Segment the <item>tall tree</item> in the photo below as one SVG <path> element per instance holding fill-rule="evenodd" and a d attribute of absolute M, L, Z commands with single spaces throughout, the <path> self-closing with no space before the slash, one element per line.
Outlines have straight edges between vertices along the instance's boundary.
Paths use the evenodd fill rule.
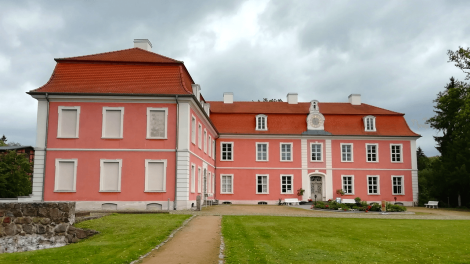
<path fill-rule="evenodd" d="M 465 73 L 467 74 L 466 78 L 464 79 L 469 80 L 470 78 L 470 48 L 464 49 L 463 47 L 459 47 L 458 51 L 453 51 L 449 50 L 448 53 L 449 58 L 449 62 L 454 62 L 454 65 L 459 68 Z"/>
<path fill-rule="evenodd" d="M 5 154 L 0 154 L 0 198 L 15 198 L 18 196 L 25 196 L 31 194 L 32 185 L 30 180 L 33 166 L 29 161 L 29 159 L 23 154 L 18 154 L 14 151 L 10 151 L 9 153 Z"/>
<path fill-rule="evenodd" d="M 7 140 L 7 139 L 5 135 L 3 135 L 0 139 L 0 146 L 9 146 L 6 144 Z"/>

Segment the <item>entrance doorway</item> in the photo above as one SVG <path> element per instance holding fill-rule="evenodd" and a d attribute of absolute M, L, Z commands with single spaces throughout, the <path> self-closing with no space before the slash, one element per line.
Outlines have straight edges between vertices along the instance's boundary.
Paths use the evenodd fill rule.
<path fill-rule="evenodd" d="M 323 184 L 322 177 L 320 176 L 312 176 L 310 177 L 311 189 L 311 199 L 314 200 L 315 200 L 315 194 L 316 196 L 316 200 L 318 201 L 322 201 L 323 199 Z"/>

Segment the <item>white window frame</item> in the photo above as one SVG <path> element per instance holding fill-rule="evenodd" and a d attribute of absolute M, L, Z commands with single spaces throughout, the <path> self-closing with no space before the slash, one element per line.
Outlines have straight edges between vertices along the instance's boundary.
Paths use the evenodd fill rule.
<path fill-rule="evenodd" d="M 345 195 L 354 195 L 355 191 L 354 175 L 341 175 L 341 179 L 342 189 L 345 193 Z M 344 191 L 346 191 L 344 187 L 344 178 L 347 177 L 351 177 L 351 185 L 352 193 L 347 193 Z"/>
<path fill-rule="evenodd" d="M 194 115 L 191 115 L 191 140 L 192 144 L 196 145 L 196 130 L 197 132 L 196 127 L 196 119 Z"/>
<path fill-rule="evenodd" d="M 392 195 L 405 195 L 405 187 L 404 176 L 402 175 L 391 175 L 391 183 L 392 191 Z M 402 193 L 396 193 L 394 192 L 394 188 L 393 179 L 395 178 L 401 178 L 401 185 Z"/>
<path fill-rule="evenodd" d="M 121 192 L 121 184 L 122 166 L 122 159 L 100 159 L 100 191 L 98 192 Z M 103 164 L 106 162 L 118 162 L 119 164 L 119 171 L 118 180 L 119 178 L 118 185 L 118 190 L 103 190 Z"/>
<path fill-rule="evenodd" d="M 168 121 L 168 108 L 157 108 L 147 107 L 147 135 L 146 139 L 167 139 Z M 164 137 L 151 137 L 150 134 L 150 111 L 153 111 L 151 110 L 158 111 L 164 111 L 165 125 L 165 133 Z"/>
<path fill-rule="evenodd" d="M 161 160 L 145 159 L 145 192 L 150 192 L 154 193 L 159 192 L 157 193 L 166 192 L 166 174 L 167 164 L 167 160 Z M 163 190 L 149 190 L 148 187 L 148 163 L 154 163 L 152 162 L 158 163 L 162 163 L 164 164 L 163 177 Z"/>
<path fill-rule="evenodd" d="M 403 163 L 403 144 L 390 144 L 390 157 L 391 163 Z M 392 146 L 399 146 L 400 148 L 400 152 L 399 157 L 400 155 L 400 161 L 393 161 L 393 155 L 394 153 L 392 151 Z"/>
<path fill-rule="evenodd" d="M 54 192 L 76 192 L 76 183 L 77 173 L 78 159 L 55 159 L 55 177 Z M 59 181 L 59 176 L 58 178 L 59 170 L 59 162 L 74 162 L 74 170 L 73 189 L 71 190 L 60 190 L 58 189 Z"/>
<path fill-rule="evenodd" d="M 202 191 L 202 171 L 201 167 L 198 167 L 198 193 L 201 193 Z"/>
<path fill-rule="evenodd" d="M 280 177 L 280 194 L 293 194 L 294 192 L 294 175 L 292 174 L 281 174 Z M 291 177 L 291 191 L 289 192 L 282 192 L 282 188 L 283 184 L 282 181 L 282 177 L 287 177 L 285 176 L 290 177 Z"/>
<path fill-rule="evenodd" d="M 267 116 L 263 114 L 260 114 L 256 116 L 256 130 L 259 131 L 266 131 L 268 130 L 267 121 Z M 259 121 L 260 117 L 262 119 L 264 119 L 264 128 L 259 128 Z"/>
<path fill-rule="evenodd" d="M 80 106 L 59 106 L 58 109 L 58 125 L 57 138 L 79 138 L 79 130 L 80 110 Z M 63 118 L 62 114 L 62 110 L 76 110 L 77 112 L 76 130 L 75 134 L 77 135 L 74 137 L 70 137 L 62 136 L 61 134 L 61 130 L 62 118 Z"/>
<path fill-rule="evenodd" d="M 366 132 L 376 132 L 376 117 L 371 115 L 370 115 L 363 117 L 364 127 Z M 369 118 L 370 120 L 371 118 L 372 124 L 372 129 L 368 129 L 367 123 Z"/>
<path fill-rule="evenodd" d="M 233 187 L 234 179 L 234 174 L 220 174 L 220 189 L 221 187 L 220 192 L 222 194 L 233 194 L 234 192 L 234 185 Z M 223 176 L 229 176 L 231 181 L 231 191 L 229 192 L 224 192 L 223 180 Z"/>
<path fill-rule="evenodd" d="M 256 179 L 255 177 L 256 182 L 255 184 L 256 190 L 256 194 L 269 194 L 269 174 L 256 174 Z M 267 192 L 263 193 L 265 192 L 258 192 L 258 177 L 260 176 L 266 176 L 267 178 Z"/>
<path fill-rule="evenodd" d="M 311 142 L 310 145 L 310 161 L 313 162 L 323 162 L 324 155 L 323 150 L 323 143 L 321 142 Z M 312 151 L 312 147 L 314 144 L 319 145 L 320 145 L 320 152 L 321 160 L 313 160 L 312 153 L 313 153 Z"/>
<path fill-rule="evenodd" d="M 379 144 L 377 143 L 366 143 L 365 146 L 366 150 L 365 148 L 366 156 L 366 162 L 369 163 L 378 163 L 379 161 Z M 375 152 L 376 160 L 374 161 L 369 161 L 368 158 L 368 146 L 371 145 L 372 147 L 372 145 L 376 147 L 376 154 Z"/>
<path fill-rule="evenodd" d="M 196 181 L 195 182 L 196 175 L 196 167 L 194 163 L 191 163 L 191 193 L 195 193 L 196 191 L 196 185 L 195 187 Z"/>
<path fill-rule="evenodd" d="M 211 157 L 212 147 L 212 138 L 210 134 L 208 137 L 208 146 L 207 148 L 208 156 Z"/>
<path fill-rule="evenodd" d="M 202 149 L 202 127 L 201 123 L 198 123 L 198 145 L 199 149 Z"/>
<path fill-rule="evenodd" d="M 233 161 L 234 159 L 234 142 L 220 142 L 220 161 Z M 223 144 L 231 144 L 231 159 L 223 159 L 223 152 L 224 154 L 223 148 Z"/>
<path fill-rule="evenodd" d="M 204 149 L 204 153 L 207 153 L 207 134 L 208 136 L 207 131 L 204 127 L 204 134 L 203 143 Z"/>
<path fill-rule="evenodd" d="M 207 176 L 206 185 L 207 183 L 206 189 L 208 194 L 212 194 L 212 182 L 211 184 L 212 179 L 212 175 L 210 171 L 207 171 Z"/>
<path fill-rule="evenodd" d="M 123 128 L 124 118 L 123 120 L 124 112 L 124 107 L 103 107 L 102 112 L 102 138 L 109 139 L 122 139 L 123 137 Z M 106 111 L 108 110 L 120 110 L 121 112 L 121 123 L 120 136 L 118 137 L 107 137 L 105 136 L 106 118 Z"/>
<path fill-rule="evenodd" d="M 256 142 L 256 161 L 263 162 L 268 162 L 269 160 L 269 142 Z M 259 160 L 258 157 L 258 145 L 260 144 L 266 144 L 266 160 Z"/>
<path fill-rule="evenodd" d="M 380 176 L 378 175 L 367 175 L 367 191 L 368 195 L 380 195 Z M 371 193 L 369 187 L 370 187 L 369 178 L 372 178 L 373 177 L 377 178 L 377 193 Z"/>
<path fill-rule="evenodd" d="M 293 143 L 291 142 L 280 142 L 280 161 L 283 162 L 292 162 L 293 160 Z M 290 145 L 290 160 L 283 160 L 282 157 L 283 152 L 282 149 L 282 145 Z"/>
<path fill-rule="evenodd" d="M 216 156 L 216 144 L 214 139 L 212 142 L 212 159 L 215 160 Z"/>
<path fill-rule="evenodd" d="M 353 152 L 354 154 L 353 148 L 354 144 L 352 143 L 340 143 L 340 148 L 341 158 L 341 162 L 354 162 L 354 156 Z M 343 145 L 350 145 L 351 147 L 351 159 L 350 161 L 344 160 L 343 159 Z"/>

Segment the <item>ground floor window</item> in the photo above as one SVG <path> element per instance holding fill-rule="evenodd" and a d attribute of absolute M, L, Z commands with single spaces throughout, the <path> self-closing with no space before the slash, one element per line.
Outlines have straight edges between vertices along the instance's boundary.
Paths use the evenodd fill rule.
<path fill-rule="evenodd" d="M 221 175 L 221 193 L 229 193 L 227 194 L 233 193 L 233 175 Z"/>
<path fill-rule="evenodd" d="M 392 176 L 392 182 L 393 194 L 396 195 L 400 194 L 404 194 L 403 181 L 403 176 Z"/>
<path fill-rule="evenodd" d="M 293 193 L 292 182 L 292 178 L 294 178 L 290 175 L 281 175 L 281 193 L 284 194 L 291 194 Z"/>
<path fill-rule="evenodd" d="M 101 160 L 100 184 L 100 192 L 121 192 L 121 176 L 122 160 Z"/>
<path fill-rule="evenodd" d="M 342 186 L 345 194 L 352 194 L 354 193 L 353 184 L 353 176 L 342 176 Z"/>
<path fill-rule="evenodd" d="M 379 180 L 378 176 L 368 176 L 368 194 L 379 194 Z"/>
<path fill-rule="evenodd" d="M 257 175 L 257 193 L 260 194 L 267 194 L 268 192 L 268 175 Z"/>

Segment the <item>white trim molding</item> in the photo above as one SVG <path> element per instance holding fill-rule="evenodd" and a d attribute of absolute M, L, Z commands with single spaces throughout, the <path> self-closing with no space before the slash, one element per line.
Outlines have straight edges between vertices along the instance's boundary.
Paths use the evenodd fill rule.
<path fill-rule="evenodd" d="M 280 194 L 294 194 L 294 175 L 292 174 L 280 174 Z M 290 182 L 291 187 L 290 191 L 284 192 L 282 192 L 282 188 L 283 184 L 282 181 L 282 177 L 290 177 L 291 181 L 291 184 Z M 286 184 L 287 186 L 287 183 Z"/>
<path fill-rule="evenodd" d="M 168 108 L 159 108 L 147 107 L 147 122 L 146 135 L 146 139 L 167 139 L 168 123 Z M 152 137 L 150 134 L 150 112 L 152 111 L 160 111 L 164 112 L 164 119 L 165 127 L 164 136 L 162 137 L 157 137 L 159 136 Z"/>
<path fill-rule="evenodd" d="M 167 160 L 163 159 L 159 160 L 147 159 L 145 159 L 145 191 L 143 192 L 166 192 L 166 176 L 167 164 Z M 163 176 L 162 174 L 163 179 L 162 190 L 150 190 L 148 184 L 149 179 L 148 170 L 148 164 L 151 163 L 163 163 Z"/>
<path fill-rule="evenodd" d="M 397 144 L 391 143 L 390 146 L 390 159 L 391 163 L 403 163 L 403 144 Z M 400 161 L 393 161 L 393 156 L 394 154 L 397 155 L 397 153 L 393 153 L 392 147 L 394 146 L 399 146 L 399 153 Z"/>
<path fill-rule="evenodd" d="M 391 183 L 392 191 L 392 195 L 405 195 L 405 190 L 404 175 L 391 175 Z M 394 184 L 393 182 L 394 178 L 401 178 L 401 193 L 398 193 L 394 192 Z"/>
<path fill-rule="evenodd" d="M 100 191 L 98 192 L 121 192 L 121 185 L 122 165 L 122 159 L 100 159 Z M 119 163 L 118 168 L 119 168 L 118 177 L 118 189 L 116 190 L 105 190 L 103 189 L 104 181 L 103 183 L 104 178 L 103 175 L 104 163 L 108 163 L 106 162 L 113 163 Z"/>
<path fill-rule="evenodd" d="M 256 117 L 256 129 L 254 130 L 261 131 L 266 131 L 268 130 L 267 121 L 267 116 L 263 114 L 258 114 Z M 262 120 L 261 124 L 260 125 L 259 121 Z M 264 124 L 264 128 L 263 126 Z"/>
<path fill-rule="evenodd" d="M 345 195 L 353 195 L 355 194 L 355 190 L 354 175 L 341 175 L 341 182 L 343 191 L 345 191 Z M 351 185 L 352 193 L 346 193 L 346 192 L 344 188 L 344 178 L 346 177 L 351 177 Z"/>
<path fill-rule="evenodd" d="M 323 143 L 321 142 L 310 142 L 310 162 L 323 162 L 324 160 Z M 313 160 L 312 153 L 313 153 L 312 148 L 312 147 L 315 143 L 315 145 L 320 145 L 320 155 L 321 159 L 319 160 Z"/>
<path fill-rule="evenodd" d="M 370 195 L 380 195 L 380 176 L 378 175 L 367 175 L 367 194 Z M 377 193 L 371 193 L 370 190 L 370 186 L 371 186 L 369 182 L 369 178 L 372 178 L 373 177 L 377 178 L 376 187 L 377 185 Z"/>
<path fill-rule="evenodd" d="M 256 178 L 255 178 L 256 180 L 255 184 L 256 190 L 256 194 L 269 194 L 269 174 L 256 174 Z M 266 178 L 266 182 L 267 180 L 266 185 L 267 191 L 265 192 L 258 192 L 258 177 L 262 177 L 265 176 Z M 262 184 L 263 186 L 263 183 Z"/>
<path fill-rule="evenodd" d="M 379 144 L 377 143 L 366 143 L 365 146 L 366 158 L 366 162 L 369 163 L 378 163 L 379 161 Z M 375 156 L 375 161 L 373 160 L 369 161 L 369 156 L 368 158 L 369 153 L 368 150 L 368 146 L 375 146 L 375 153 L 371 153 L 371 155 L 376 155 Z M 371 157 L 372 160 L 372 156 Z"/>
<path fill-rule="evenodd" d="M 255 143 L 256 149 L 256 161 L 263 162 L 268 162 L 269 160 L 269 142 L 257 142 Z M 259 159 L 258 156 L 259 152 L 258 151 L 258 146 L 260 145 L 264 145 L 262 144 L 266 145 L 266 160 Z"/>
<path fill-rule="evenodd" d="M 103 107 L 102 110 L 102 138 L 107 139 L 122 139 L 123 137 L 123 127 L 124 119 L 123 121 L 124 111 L 124 107 Z M 117 110 L 121 111 L 121 121 L 120 126 L 121 124 L 120 132 L 120 136 L 118 137 L 109 137 L 105 136 L 106 134 L 105 128 L 106 126 L 106 111 L 109 110 Z"/>
<path fill-rule="evenodd" d="M 375 132 L 376 130 L 376 120 L 375 122 L 376 117 L 371 115 L 369 115 L 364 117 L 363 116 L 364 128 L 366 132 Z"/>
<path fill-rule="evenodd" d="M 197 135 L 198 139 L 198 145 L 199 149 L 202 149 L 202 126 L 200 122 L 198 122 L 198 131 L 197 129 L 198 133 Z"/>
<path fill-rule="evenodd" d="M 220 194 L 234 194 L 234 174 L 220 174 Z M 229 176 L 230 178 L 231 184 L 231 188 L 230 192 L 224 192 L 223 184 L 223 177 L 225 176 Z"/>
<path fill-rule="evenodd" d="M 293 148 L 293 143 L 291 142 L 280 142 L 280 162 L 293 162 L 293 153 L 294 155 Z M 288 160 L 283 160 L 282 157 L 283 159 L 282 153 L 283 155 L 283 151 L 282 146 L 284 145 L 290 145 L 290 150 L 289 155 L 290 153 L 290 159 Z"/>
<path fill-rule="evenodd" d="M 197 127 L 196 117 L 192 114 L 191 115 L 191 143 L 194 145 L 196 145 Z"/>
<path fill-rule="evenodd" d="M 354 162 L 354 153 L 353 148 L 354 150 L 354 144 L 352 143 L 340 143 L 341 162 Z M 344 160 L 343 157 L 343 146 L 346 146 L 344 145 L 349 145 L 350 147 L 351 153 L 350 151 L 351 156 L 351 160 Z"/>
<path fill-rule="evenodd" d="M 76 183 L 77 173 L 78 159 L 55 159 L 55 175 L 54 192 L 76 192 Z M 72 190 L 60 190 L 59 187 L 59 166 L 60 162 L 72 162 L 74 163 L 73 168 L 74 166 L 73 176 Z"/>
<path fill-rule="evenodd" d="M 80 106 L 59 106 L 58 109 L 58 123 L 57 134 L 57 138 L 79 138 L 79 130 L 80 110 Z M 76 110 L 77 115 L 76 120 L 76 127 L 75 136 L 71 137 L 63 136 L 61 134 L 62 122 L 63 114 L 63 110 Z"/>
<path fill-rule="evenodd" d="M 234 142 L 227 142 L 221 141 L 220 144 L 220 161 L 233 161 L 234 159 Z M 230 152 L 230 159 L 223 159 L 224 150 L 223 149 L 223 144 L 230 144 L 231 147 Z M 227 151 L 224 152 L 227 153 Z"/>

